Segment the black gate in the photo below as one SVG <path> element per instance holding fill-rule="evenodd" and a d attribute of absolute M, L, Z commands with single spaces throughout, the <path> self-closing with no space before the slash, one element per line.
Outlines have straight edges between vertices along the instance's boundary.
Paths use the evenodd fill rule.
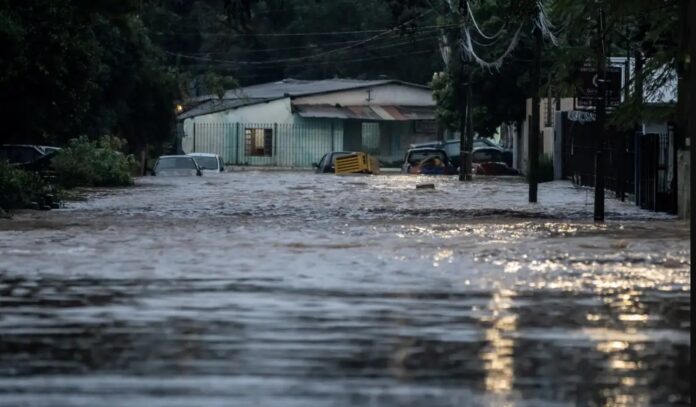
<path fill-rule="evenodd" d="M 637 184 L 636 191 L 636 204 L 642 208 L 652 210 L 676 213 L 676 165 L 673 126 L 670 126 L 667 134 L 636 134 L 638 148 L 636 154 L 636 172 Z"/>

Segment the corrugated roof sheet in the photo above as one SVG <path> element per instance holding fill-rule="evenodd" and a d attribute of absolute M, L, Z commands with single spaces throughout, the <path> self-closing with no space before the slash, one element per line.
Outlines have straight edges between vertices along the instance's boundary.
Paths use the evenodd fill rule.
<path fill-rule="evenodd" d="M 307 118 L 324 118 L 353 119 L 383 121 L 433 120 L 435 119 L 435 111 L 434 107 L 424 106 L 373 105 L 369 106 L 343 106 L 321 105 L 293 105 L 293 109 L 299 116 Z"/>
<path fill-rule="evenodd" d="M 189 102 L 200 102 L 196 106 L 176 116 L 179 120 L 226 110 L 276 99 L 325 93 L 392 84 L 398 84 L 425 89 L 429 89 L 427 86 L 409 83 L 392 79 L 369 80 L 341 79 L 306 80 L 285 79 L 280 81 L 249 86 L 227 91 L 222 100 L 215 96 L 201 96 L 189 99 Z M 378 110 L 370 112 L 354 113 L 370 116 L 377 115 L 374 120 L 380 120 L 380 117 L 390 117 L 383 120 L 397 120 L 393 118 L 398 116 L 398 112 L 385 112 Z"/>
<path fill-rule="evenodd" d="M 256 104 L 268 101 L 270 99 L 261 99 L 257 98 L 255 99 L 216 99 L 204 101 L 196 106 L 177 115 L 177 119 L 181 120 L 196 116 L 208 114 L 236 108 L 243 106 Z"/>

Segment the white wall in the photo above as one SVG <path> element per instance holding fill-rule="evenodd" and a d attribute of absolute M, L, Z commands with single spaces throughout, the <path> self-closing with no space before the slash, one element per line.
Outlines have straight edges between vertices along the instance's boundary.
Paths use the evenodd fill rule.
<path fill-rule="evenodd" d="M 250 105 L 224 111 L 189 118 L 184 120 L 184 134 L 191 137 L 194 123 L 293 123 L 294 119 L 291 108 L 290 98 L 285 98 L 268 102 Z"/>
<path fill-rule="evenodd" d="M 339 104 L 344 106 L 367 105 L 395 105 L 418 106 L 434 106 L 435 103 L 433 99 L 431 90 L 396 84 L 389 84 L 367 88 L 342 91 L 310 96 L 298 97 L 292 101 L 296 104 L 327 104 L 332 105 Z"/>

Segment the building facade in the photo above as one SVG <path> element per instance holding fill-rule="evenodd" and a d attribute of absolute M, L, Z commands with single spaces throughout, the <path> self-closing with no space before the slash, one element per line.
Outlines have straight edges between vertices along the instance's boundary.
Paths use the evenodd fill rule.
<path fill-rule="evenodd" d="M 222 99 L 216 97 L 198 98 L 197 104 L 178 115 L 182 135 L 181 152 L 210 152 L 220 154 L 228 164 L 292 167 L 308 167 L 330 151 L 363 151 L 376 155 L 384 165 L 400 161 L 411 143 L 434 140 L 438 135 L 434 118 L 435 103 L 429 87 L 392 80 L 361 80 L 333 79 L 313 81 L 286 79 L 278 82 L 251 86 L 228 91 Z"/>

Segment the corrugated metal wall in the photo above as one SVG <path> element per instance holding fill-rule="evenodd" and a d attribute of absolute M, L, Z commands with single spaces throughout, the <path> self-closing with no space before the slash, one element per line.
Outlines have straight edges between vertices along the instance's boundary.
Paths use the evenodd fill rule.
<path fill-rule="evenodd" d="M 311 167 L 312 163 L 317 162 L 326 152 L 343 149 L 343 126 L 330 122 L 320 122 L 304 124 L 250 123 L 196 123 L 191 134 L 182 138 L 182 149 L 184 153 L 197 152 L 215 153 L 221 155 L 227 164 L 237 165 L 277 166 L 284 167 Z M 249 147 L 254 144 L 250 140 L 258 129 L 270 129 L 270 142 L 266 144 L 263 152 Z"/>

